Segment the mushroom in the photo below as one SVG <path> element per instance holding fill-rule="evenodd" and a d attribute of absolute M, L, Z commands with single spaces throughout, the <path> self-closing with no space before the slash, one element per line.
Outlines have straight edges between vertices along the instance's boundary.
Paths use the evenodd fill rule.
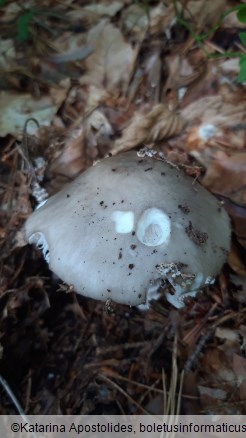
<path fill-rule="evenodd" d="M 203 287 L 213 282 L 225 261 L 230 247 L 230 229 L 229 218 L 217 199 L 198 183 L 192 185 L 192 179 L 179 170 L 162 160 L 148 157 L 139 158 L 135 152 L 128 152 L 100 161 L 80 175 L 61 191 L 47 200 L 45 204 L 32 213 L 25 223 L 24 229 L 27 242 L 41 248 L 51 270 L 66 283 L 72 286 L 77 293 L 100 300 L 110 300 L 131 305 L 138 305 L 147 301 L 148 293 L 161 289 L 166 295 L 167 300 L 177 307 L 183 307 L 185 296 L 194 295 Z"/>

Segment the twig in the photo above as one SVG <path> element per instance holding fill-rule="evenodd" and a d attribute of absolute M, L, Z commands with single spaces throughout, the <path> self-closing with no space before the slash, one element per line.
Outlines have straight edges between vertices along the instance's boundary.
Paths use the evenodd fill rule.
<path fill-rule="evenodd" d="M 105 348 L 97 347 L 96 352 L 97 355 L 101 354 L 105 354 L 114 352 L 120 350 L 118 349 L 123 349 L 125 350 L 139 348 L 147 345 L 152 343 L 152 341 L 141 341 L 139 342 L 135 342 L 129 343 L 119 344 Z"/>
<path fill-rule="evenodd" d="M 24 411 L 22 407 L 5 379 L 0 375 L 0 383 L 7 394 L 14 405 L 18 413 L 26 423 L 30 423 L 27 416 L 26 416 Z M 31 434 L 33 437 L 34 438 L 38 438 L 38 435 L 35 434 L 35 432 L 31 432 Z"/>
<path fill-rule="evenodd" d="M 146 389 L 150 391 L 148 392 L 155 392 L 161 394 L 163 394 L 163 389 L 158 388 L 154 387 L 159 383 L 159 379 L 158 379 L 151 385 L 144 384 L 130 379 L 126 377 L 119 375 L 113 372 L 111 374 L 107 369 L 104 373 L 111 377 L 116 379 L 117 380 L 121 380 L 126 382 L 132 385 L 137 386 L 140 388 Z M 197 396 L 191 396 L 186 394 L 182 394 L 182 398 L 190 399 L 192 400 L 196 400 L 200 398 Z M 175 394 L 178 396 L 179 394 L 180 393 Z M 161 371 L 164 372 L 164 370 Z M 169 393 L 169 391 L 166 392 Z"/>
<path fill-rule="evenodd" d="M 191 331 L 186 334 L 183 339 L 183 342 L 187 343 L 187 344 L 192 342 L 192 339 L 197 337 L 207 322 L 209 317 L 211 317 L 218 306 L 218 303 L 214 303 L 208 312 L 202 320 L 196 325 L 191 329 Z"/>
<path fill-rule="evenodd" d="M 184 371 L 181 372 L 180 379 L 179 388 L 177 400 L 176 399 L 176 394 L 178 383 L 178 378 L 177 355 L 177 333 L 175 336 L 173 345 L 172 364 L 172 372 L 169 390 L 169 394 L 167 398 L 168 393 L 166 389 L 166 379 L 164 369 L 163 372 L 163 395 L 164 393 L 163 402 L 164 409 L 163 411 L 163 415 L 167 415 L 171 416 L 168 420 L 168 425 L 174 425 L 178 424 L 179 415 L 181 402 L 183 383 L 184 375 Z M 167 433 L 165 436 L 167 438 L 174 438 L 175 432 Z M 164 431 L 162 431 L 161 438 L 164 438 Z"/>
<path fill-rule="evenodd" d="M 184 369 L 185 372 L 189 372 L 197 361 L 201 352 L 205 345 L 214 333 L 214 328 L 209 328 L 211 329 L 208 329 L 204 336 L 202 336 L 197 345 L 194 351 L 188 359 L 185 364 Z"/>
<path fill-rule="evenodd" d="M 139 402 L 142 403 L 149 394 L 150 393 L 153 391 L 151 390 L 156 388 L 154 388 L 159 382 L 159 380 L 158 380 L 156 381 L 155 381 L 152 385 L 148 387 L 146 391 L 143 393 L 139 399 Z"/>
<path fill-rule="evenodd" d="M 21 415 L 26 422 L 27 420 L 23 409 L 19 402 L 15 396 L 13 392 L 5 379 L 0 375 L 0 383 L 11 400 L 15 407 L 19 415 Z"/>
<path fill-rule="evenodd" d="M 129 401 L 135 405 L 146 415 L 150 415 L 150 413 L 146 410 L 136 401 L 129 395 L 118 385 L 110 379 L 102 374 L 99 374 L 99 377 L 103 380 L 105 381 L 113 387 L 119 392 L 125 396 L 128 400 Z"/>

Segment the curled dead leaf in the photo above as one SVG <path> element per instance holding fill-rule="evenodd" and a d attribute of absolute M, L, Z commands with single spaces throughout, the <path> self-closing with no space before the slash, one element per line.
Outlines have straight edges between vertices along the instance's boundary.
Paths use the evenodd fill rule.
<path fill-rule="evenodd" d="M 185 123 L 182 117 L 174 112 L 171 112 L 166 105 L 158 104 L 147 114 L 144 114 L 140 112 L 136 112 L 128 127 L 124 129 L 122 137 L 117 141 L 111 153 L 116 154 L 121 151 L 127 151 L 143 143 L 148 144 L 162 140 L 179 134 L 182 130 Z"/>

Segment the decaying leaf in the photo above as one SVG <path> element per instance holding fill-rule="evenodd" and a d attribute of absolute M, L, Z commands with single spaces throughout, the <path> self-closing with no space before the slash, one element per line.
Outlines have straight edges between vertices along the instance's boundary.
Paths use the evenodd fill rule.
<path fill-rule="evenodd" d="M 238 76 L 239 70 L 239 62 L 237 58 L 230 58 L 232 59 L 227 59 L 224 61 L 220 63 L 219 69 L 222 74 L 228 76 L 228 75 L 232 75 L 234 78 Z"/>
<path fill-rule="evenodd" d="M 238 205 L 228 199 L 225 198 L 223 199 L 224 205 L 231 218 L 232 226 L 232 228 L 235 233 L 240 244 L 245 248 L 246 248 L 246 208 Z"/>
<path fill-rule="evenodd" d="M 15 49 L 13 40 L 0 38 L 0 64 L 1 70 L 4 70 L 11 66 L 11 60 L 12 62 L 15 58 L 16 60 L 16 51 Z"/>
<path fill-rule="evenodd" d="M 210 376 L 211 382 L 216 383 L 222 382 L 226 382 L 227 384 L 232 385 L 234 381 L 235 376 L 231 367 L 231 358 L 228 358 L 226 354 L 221 349 L 215 348 L 209 348 L 206 352 L 203 358 L 202 356 L 201 362 L 202 368 L 204 372 L 208 372 Z"/>
<path fill-rule="evenodd" d="M 131 46 L 131 45 L 125 42 L 121 33 L 120 30 L 105 20 L 101 20 L 98 24 L 91 29 L 88 35 L 87 42 L 88 46 L 92 48 L 93 52 L 86 60 L 87 74 L 83 75 L 80 80 L 80 84 L 87 84 L 92 85 L 111 91 L 119 89 L 128 82 L 131 69 L 131 65 L 134 59 L 134 51 Z"/>
<path fill-rule="evenodd" d="M 237 275 L 231 274 L 230 279 L 234 286 L 236 286 L 236 291 L 234 294 L 236 301 L 244 306 L 245 306 L 246 302 L 246 276 L 242 277 Z M 241 336 L 241 340 L 243 337 L 243 351 L 246 351 L 246 336 L 245 325 L 243 330 L 240 334 Z"/>
<path fill-rule="evenodd" d="M 112 17 L 116 15 L 123 7 L 123 2 L 119 1 L 108 1 L 104 3 L 94 3 L 84 6 L 84 10 L 93 13 L 91 14 L 96 14 L 99 16 L 108 16 Z"/>
<path fill-rule="evenodd" d="M 135 2 L 128 7 L 122 14 L 123 28 L 129 33 L 133 34 L 140 40 L 147 30 L 148 29 L 151 35 L 156 35 L 162 33 L 167 33 L 170 29 L 173 20 L 175 16 L 175 11 L 172 3 L 167 6 L 162 2 L 153 7 L 149 8 L 147 4 L 143 4 Z"/>
<path fill-rule="evenodd" d="M 181 112 L 182 115 L 188 123 L 187 130 L 187 139 L 185 145 L 186 150 L 191 152 L 204 150 L 208 145 L 212 145 L 221 147 L 225 149 L 234 148 L 240 150 L 244 148 L 245 144 L 245 131 L 239 127 L 245 123 L 245 103 L 242 101 L 237 101 L 236 104 L 230 102 L 223 96 L 219 94 L 215 96 L 207 96 L 196 100 L 185 107 Z"/>
<path fill-rule="evenodd" d="M 230 345 L 236 343 L 237 346 L 239 342 L 239 336 L 237 332 L 236 331 L 226 327 L 217 327 L 215 333 L 215 337 L 216 337 L 224 341 L 224 342 L 228 342 Z"/>
<path fill-rule="evenodd" d="M 140 4 L 134 3 L 133 3 L 123 11 L 122 18 L 123 26 L 124 30 L 128 32 L 139 36 L 141 40 L 142 36 L 146 31 L 148 27 L 149 23 L 148 15 L 147 14 L 143 7 L 142 8 Z"/>
<path fill-rule="evenodd" d="M 246 266 L 245 262 L 242 258 L 242 253 L 241 255 L 238 247 L 233 241 L 232 243 L 231 250 L 230 250 L 227 261 L 229 265 L 237 275 L 244 277 L 246 277 Z"/>
<path fill-rule="evenodd" d="M 4 4 L 4 8 L 1 10 L 0 21 L 2 24 L 8 22 L 10 22 L 15 19 L 18 14 L 21 13 L 22 10 L 21 5 L 15 2 L 8 2 L 8 4 Z M 25 7 L 27 8 L 31 6 L 31 2 L 30 1 L 26 1 L 25 3 Z"/>
<path fill-rule="evenodd" d="M 82 153 L 84 145 L 84 129 L 79 127 L 70 130 L 67 134 L 61 151 L 59 151 L 52 161 L 48 169 L 49 174 L 52 175 L 54 181 L 54 175 L 59 175 L 69 180 L 77 175 L 84 167 L 84 162 Z M 60 182 L 56 182 L 56 187 L 58 183 Z M 57 187 L 54 188 L 57 190 Z"/>
<path fill-rule="evenodd" d="M 85 128 L 85 132 L 87 145 L 91 147 L 95 147 L 99 145 L 103 145 L 109 143 L 110 138 L 113 133 L 112 127 L 108 120 L 101 110 L 94 110 L 84 121 Z"/>
<path fill-rule="evenodd" d="M 92 48 L 87 45 L 86 34 L 81 32 L 77 33 L 67 31 L 63 33 L 57 38 L 52 42 L 52 47 L 58 52 L 49 57 L 50 61 L 56 64 L 68 62 L 80 61 L 84 59 L 92 53 Z"/>
<path fill-rule="evenodd" d="M 191 0 L 186 3 L 186 7 L 183 9 L 184 13 L 184 18 L 192 23 L 195 27 L 196 31 L 200 31 L 200 30 L 212 25 L 212 23 L 216 23 L 224 11 L 225 6 L 226 4 L 226 0 L 216 0 L 218 1 L 210 0 Z"/>
<path fill-rule="evenodd" d="M 164 2 L 160 2 L 156 7 L 151 8 L 150 13 L 150 34 L 152 35 L 156 35 L 162 33 L 166 33 L 167 38 L 168 37 L 172 24 L 175 19 L 175 12 L 174 7 L 172 2 L 169 6 L 164 5 Z"/>
<path fill-rule="evenodd" d="M 237 379 L 237 387 L 239 388 L 240 398 L 240 399 L 245 401 L 246 397 L 246 358 L 237 354 L 233 354 L 233 369 L 236 375 Z"/>
<path fill-rule="evenodd" d="M 245 103 L 240 101 L 236 104 L 227 102 L 222 95 L 217 95 L 215 96 L 206 96 L 196 100 L 190 104 L 185 107 L 182 111 L 182 115 L 187 121 L 194 122 L 200 119 L 201 123 L 211 123 L 219 127 L 226 127 L 242 123 L 245 117 Z"/>
<path fill-rule="evenodd" d="M 165 84 L 165 90 L 176 90 L 180 88 L 186 87 L 199 78 L 204 72 L 206 67 L 205 63 L 200 63 L 196 66 L 191 65 L 187 59 L 179 54 L 172 54 L 165 57 L 165 61 L 167 65 L 168 71 L 168 76 L 167 80 Z"/>
<path fill-rule="evenodd" d="M 2 208 L 0 212 L 0 303 L 3 316 L 0 320 L 0 358 L 1 374 L 23 404 L 23 410 L 31 414 L 79 412 L 86 414 L 107 410 L 114 412 L 133 412 L 135 401 L 155 413 L 163 410 L 163 399 L 175 400 L 175 388 L 167 384 L 178 379 L 177 367 L 185 368 L 181 410 L 188 414 L 211 413 L 245 413 L 246 385 L 245 357 L 246 345 L 245 307 L 246 303 L 246 211 L 245 92 L 243 84 L 237 82 L 239 64 L 237 58 L 208 59 L 206 53 L 243 50 L 238 38 L 236 14 L 229 14 L 213 35 L 213 26 L 223 12 L 238 3 L 231 0 L 111 0 L 68 0 L 36 2 L 32 0 L 0 0 L 0 89 L 0 137 L 3 150 L 0 193 Z M 34 206 L 35 193 L 30 182 L 30 175 L 20 169 L 23 157 L 22 147 L 15 139 L 21 138 L 24 124 L 28 118 L 35 118 L 41 126 L 37 133 L 35 123 L 28 124 L 28 134 L 22 142 L 23 148 L 28 154 L 39 181 L 51 195 L 112 149 L 113 154 L 138 146 L 138 155 L 156 154 L 155 141 L 167 160 L 181 165 L 194 178 L 200 177 L 202 169 L 189 156 L 197 158 L 205 167 L 204 184 L 221 197 L 230 216 L 233 234 L 230 254 L 217 282 L 194 300 L 190 298 L 182 312 L 172 311 L 161 296 L 146 313 L 123 306 L 104 305 L 77 296 L 72 286 L 59 285 L 59 279 L 53 277 L 37 251 L 26 244 L 23 234 L 18 231 Z M 15 413 L 15 407 L 0 386 L 0 415 Z M 31 26 L 20 29 L 20 16 L 32 17 Z M 188 27 L 199 35 L 212 31 L 200 45 Z M 174 6 L 179 7 L 187 26 L 182 27 Z M 29 40 L 21 44 L 17 38 L 24 34 Z M 181 342 L 172 343 L 178 329 Z M 119 139 L 112 148 L 114 134 Z M 140 248 L 130 245 L 133 253 Z M 166 385 L 170 393 L 165 397 Z M 175 365 L 170 367 L 171 356 Z M 164 368 L 167 379 L 162 378 Z"/>
<path fill-rule="evenodd" d="M 205 177 L 203 179 L 203 185 L 215 193 L 225 196 L 229 198 L 236 203 L 245 207 L 246 205 L 246 153 L 237 154 L 230 157 L 225 154 L 220 153 L 212 159 L 206 171 Z"/>
<path fill-rule="evenodd" d="M 22 136 L 24 126 L 27 119 L 31 118 L 36 119 L 40 126 L 49 126 L 51 123 L 53 118 L 66 96 L 67 92 L 67 86 L 63 88 L 57 89 L 50 95 L 43 96 L 37 100 L 30 94 L 21 94 L 10 92 L 0 92 L 0 137 L 3 137 L 10 133 L 17 138 L 21 138 Z M 38 129 L 36 124 L 30 123 L 28 126 L 28 134 L 34 134 Z"/>
<path fill-rule="evenodd" d="M 203 408 L 207 406 L 210 406 L 216 402 L 226 400 L 227 396 L 227 395 L 226 391 L 220 389 L 204 387 L 199 385 L 198 388 L 200 395 L 201 400 Z"/>
<path fill-rule="evenodd" d="M 166 105 L 158 104 L 147 114 L 136 112 L 129 126 L 124 129 L 122 137 L 116 142 L 112 153 L 115 154 L 121 151 L 127 151 L 143 143 L 148 144 L 162 140 L 179 134 L 182 130 L 184 126 L 184 121 L 182 117 L 174 112 L 169 111 Z"/>

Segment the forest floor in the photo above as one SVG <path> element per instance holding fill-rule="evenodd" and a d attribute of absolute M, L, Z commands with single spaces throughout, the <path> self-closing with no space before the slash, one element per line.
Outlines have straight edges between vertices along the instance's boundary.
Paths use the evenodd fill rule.
<path fill-rule="evenodd" d="M 0 414 L 17 414 L 15 403 L 6 389 L 11 389 L 25 414 L 104 414 L 163 413 L 163 400 L 170 396 L 177 406 L 181 384 L 180 413 L 185 414 L 246 414 L 246 141 L 245 44 L 245 9 L 238 14 L 242 2 L 221 0 L 143 1 L 123 0 L 90 2 L 85 0 L 54 0 L 13 2 L 1 0 L 0 5 L 0 142 L 1 146 L 0 181 L 1 208 L 0 213 L 0 399 Z M 226 263 L 214 285 L 208 287 L 182 309 L 176 310 L 163 298 L 152 302 L 148 311 L 142 312 L 138 308 L 115 304 L 109 313 L 104 303 L 77 295 L 52 274 L 39 251 L 20 241 L 20 230 L 37 203 L 32 187 L 33 177 L 50 196 L 104 155 L 143 148 L 154 149 L 207 188 L 222 201 L 231 219 L 233 233 L 231 250 Z"/>

